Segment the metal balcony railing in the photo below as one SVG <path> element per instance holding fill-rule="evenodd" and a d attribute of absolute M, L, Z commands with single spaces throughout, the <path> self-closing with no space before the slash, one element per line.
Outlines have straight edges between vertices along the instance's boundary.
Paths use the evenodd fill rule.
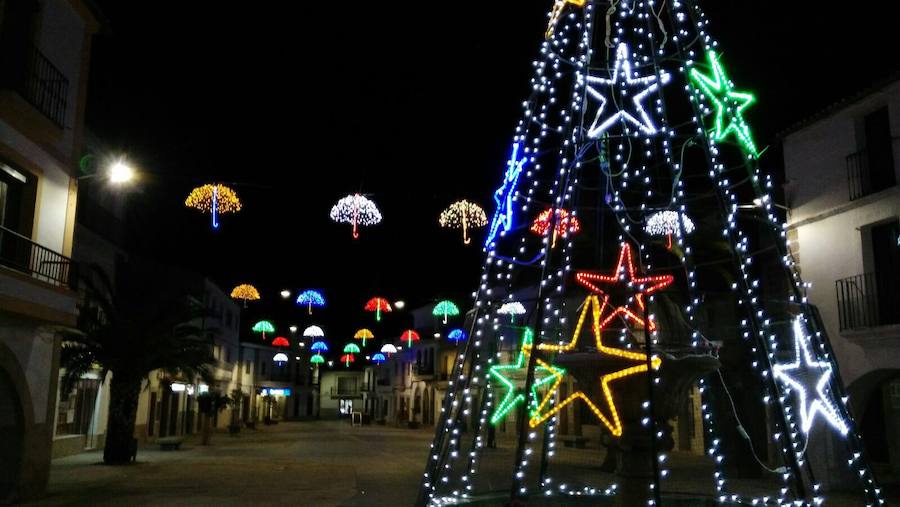
<path fill-rule="evenodd" d="M 330 395 L 333 397 L 356 397 L 361 396 L 361 392 L 358 386 L 355 386 L 351 388 L 344 388 L 332 386 L 330 390 Z"/>
<path fill-rule="evenodd" d="M 867 328 L 900 323 L 900 316 L 897 311 L 900 294 L 896 286 L 896 281 L 887 280 L 888 276 L 881 276 L 876 272 L 870 272 L 842 279 L 835 282 L 840 331 Z"/>
<path fill-rule="evenodd" d="M 848 179 L 849 195 L 851 201 L 858 199 L 872 193 L 868 159 L 868 154 L 866 150 L 861 150 L 846 156 L 846 163 Z"/>
<path fill-rule="evenodd" d="M 59 127 L 64 128 L 65 124 L 69 83 L 68 79 L 33 43 L 11 44 L 0 50 L 0 85 L 13 90 Z"/>
<path fill-rule="evenodd" d="M 27 237 L 0 226 L 0 265 L 16 270 L 53 285 L 67 287 L 71 286 L 71 260 L 63 255 L 39 245 Z"/>
<path fill-rule="evenodd" d="M 878 158 L 873 162 L 871 154 L 866 148 L 846 156 L 846 160 L 849 194 L 849 200 L 852 201 L 891 187 L 896 183 L 893 175 L 894 171 L 891 153 Z"/>

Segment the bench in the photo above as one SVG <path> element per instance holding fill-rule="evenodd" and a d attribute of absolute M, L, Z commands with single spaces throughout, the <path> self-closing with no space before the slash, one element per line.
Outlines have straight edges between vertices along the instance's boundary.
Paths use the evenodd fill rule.
<path fill-rule="evenodd" d="M 161 450 L 165 451 L 178 450 L 180 449 L 180 446 L 184 439 L 177 437 L 165 437 L 157 440 Z"/>
<path fill-rule="evenodd" d="M 564 436 L 559 438 L 562 440 L 565 447 L 572 447 L 580 449 L 586 448 L 587 438 L 580 436 Z"/>

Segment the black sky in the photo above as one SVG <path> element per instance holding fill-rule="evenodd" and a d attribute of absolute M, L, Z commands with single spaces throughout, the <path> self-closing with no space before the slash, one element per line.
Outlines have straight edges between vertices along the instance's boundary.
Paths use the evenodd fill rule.
<path fill-rule="evenodd" d="M 417 302 L 441 296 L 460 298 L 475 288 L 482 256 L 476 242 L 463 249 L 458 232 L 438 229 L 437 214 L 455 199 L 468 198 L 487 204 L 499 180 L 545 24 L 549 0 L 501 0 L 490 2 L 312 2 L 271 4 L 214 2 L 97 0 L 109 22 L 105 33 L 95 38 L 87 123 L 111 151 L 125 153 L 147 174 L 131 197 L 131 228 L 141 239 L 139 247 L 162 259 L 209 275 L 227 287 L 244 280 L 260 286 L 269 300 L 276 300 L 279 288 L 321 287 L 333 301 L 356 311 L 374 294 Z M 756 90 L 758 102 L 748 116 L 762 145 L 777 144 L 775 134 L 791 124 L 897 70 L 897 36 L 888 42 L 894 20 L 885 11 L 819 2 L 719 1 L 703 2 L 737 87 Z M 211 232 L 207 218 L 183 207 L 184 198 L 193 186 L 212 181 L 234 182 L 246 208 L 239 215 L 223 217 L 221 230 Z M 386 217 L 382 225 L 362 230 L 361 240 L 352 241 L 349 227 L 332 224 L 327 215 L 333 202 L 356 190 L 372 195 Z M 766 161 L 772 167 L 780 165 L 779 154 Z"/>

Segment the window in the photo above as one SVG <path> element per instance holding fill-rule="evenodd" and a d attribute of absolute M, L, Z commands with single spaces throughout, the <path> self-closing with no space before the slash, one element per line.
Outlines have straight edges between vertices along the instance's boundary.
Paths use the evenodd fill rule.
<path fill-rule="evenodd" d="M 0 160 L 0 226 L 22 236 L 31 238 L 34 217 L 37 182 L 36 178 L 28 172 L 14 167 Z M 12 235 L 3 234 L 0 229 L 0 262 L 8 263 L 14 266 L 28 266 L 29 249 L 22 248 L 19 241 Z"/>
<path fill-rule="evenodd" d="M 96 399 L 99 391 L 100 381 L 95 379 L 81 379 L 76 382 L 73 390 L 65 396 L 60 396 L 58 407 L 58 413 L 56 435 L 65 435 L 88 434 L 93 417 Z"/>
<path fill-rule="evenodd" d="M 900 290 L 898 290 L 897 282 L 900 278 L 900 245 L 897 240 L 900 236 L 900 221 L 896 220 L 874 226 L 871 230 L 871 236 L 874 271 L 875 290 L 877 302 L 878 324 L 887 325 L 900 323 Z"/>
<path fill-rule="evenodd" d="M 338 377 L 338 393 L 345 394 L 351 394 L 357 392 L 356 385 L 356 377 Z"/>
<path fill-rule="evenodd" d="M 893 143 L 890 130 L 890 120 L 887 106 L 870 113 L 864 117 L 865 152 L 868 158 L 868 164 L 871 192 L 876 192 L 892 186 L 896 183 L 895 178 L 893 154 Z"/>

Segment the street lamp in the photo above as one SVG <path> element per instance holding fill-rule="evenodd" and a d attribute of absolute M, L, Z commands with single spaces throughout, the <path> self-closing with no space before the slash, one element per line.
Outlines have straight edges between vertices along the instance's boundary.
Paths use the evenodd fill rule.
<path fill-rule="evenodd" d="M 285 299 L 289 298 L 291 294 L 290 290 L 286 289 L 285 289 L 280 292 L 281 297 Z"/>
<path fill-rule="evenodd" d="M 398 310 L 402 310 L 405 306 L 405 301 L 399 300 L 394 303 L 394 307 Z"/>
<path fill-rule="evenodd" d="M 118 185 L 130 182 L 134 177 L 135 173 L 132 168 L 121 160 L 118 160 L 110 166 L 108 173 L 108 178 L 111 183 Z"/>

